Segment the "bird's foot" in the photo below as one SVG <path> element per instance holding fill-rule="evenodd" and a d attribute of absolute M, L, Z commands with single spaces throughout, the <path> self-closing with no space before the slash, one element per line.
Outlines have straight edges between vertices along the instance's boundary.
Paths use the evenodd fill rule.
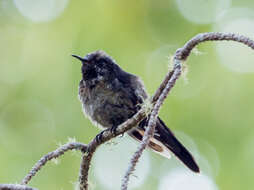
<path fill-rule="evenodd" d="M 110 128 L 110 132 L 114 134 L 115 136 L 116 134 L 116 132 L 117 126 L 114 126 Z"/>
<path fill-rule="evenodd" d="M 95 138 L 97 143 L 100 143 L 102 139 L 103 134 L 105 130 L 101 131 L 98 135 L 97 134 Z"/>

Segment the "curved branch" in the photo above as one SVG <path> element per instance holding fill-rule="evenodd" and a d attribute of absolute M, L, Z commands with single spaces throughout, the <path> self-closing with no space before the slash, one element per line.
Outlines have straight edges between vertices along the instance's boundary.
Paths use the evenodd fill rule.
<path fill-rule="evenodd" d="M 80 150 L 81 152 L 85 152 L 87 148 L 88 147 L 84 144 L 76 142 L 71 142 L 73 143 L 68 143 L 64 145 L 63 145 L 54 151 L 51 152 L 43 156 L 33 167 L 30 171 L 25 177 L 22 181 L 22 185 L 28 184 L 28 183 L 32 178 L 32 177 L 36 175 L 39 170 L 49 161 L 62 155 L 66 152 L 70 150 L 77 149 L 75 150 Z"/>
<path fill-rule="evenodd" d="M 24 185 L 12 184 L 0 184 L 0 190 L 38 190 L 35 188 L 29 187 Z"/>
<path fill-rule="evenodd" d="M 130 174 L 134 171 L 134 170 L 139 158 L 149 142 L 149 139 L 153 136 L 155 125 L 156 119 L 158 115 L 160 107 L 168 94 L 175 84 L 181 73 L 181 62 L 187 59 L 191 52 L 194 47 L 200 43 L 207 41 L 220 41 L 225 40 L 236 41 L 244 44 L 254 49 L 254 41 L 244 36 L 231 33 L 204 33 L 197 35 L 189 41 L 181 48 L 176 51 L 174 58 L 174 67 L 173 71 L 168 72 L 164 80 L 159 87 L 152 98 L 151 102 L 154 106 L 152 110 L 150 118 L 141 144 L 139 148 L 134 155 L 132 159 L 129 167 L 123 180 L 122 189 L 127 189 Z M 67 151 L 74 149 L 83 151 L 81 166 L 80 167 L 80 175 L 79 179 L 80 183 L 80 190 L 88 190 L 88 175 L 90 164 L 93 154 L 98 146 L 107 141 L 125 132 L 138 125 L 138 124 L 148 115 L 143 107 L 139 112 L 122 124 L 117 127 L 115 133 L 111 133 L 110 129 L 104 130 L 99 143 L 95 138 L 87 145 L 80 143 L 69 143 L 62 146 L 56 150 L 47 154 L 40 159 L 35 165 L 25 178 L 23 179 L 22 184 L 27 184 L 36 173 L 50 160 L 58 157 L 62 155 Z M 27 187 L 25 186 L 19 186 L 22 187 Z"/>
<path fill-rule="evenodd" d="M 149 119 L 147 128 L 146 129 L 141 143 L 137 150 L 132 157 L 128 168 L 126 172 L 122 181 L 121 190 L 127 190 L 130 176 L 135 169 L 136 165 L 144 150 L 147 146 L 149 142 L 151 137 L 153 137 L 155 129 L 157 118 L 160 108 L 162 105 L 167 96 L 173 87 L 176 81 L 179 77 L 181 74 L 181 62 L 175 59 L 174 62 L 174 71 L 170 78 L 170 79 L 156 102 Z"/>
<path fill-rule="evenodd" d="M 161 105 L 170 91 L 174 86 L 176 81 L 179 77 L 181 73 L 181 62 L 186 60 L 190 54 L 193 48 L 199 44 L 206 41 L 223 41 L 223 40 L 240 42 L 254 49 L 254 41 L 244 36 L 236 34 L 230 33 L 225 33 L 212 32 L 208 33 L 203 33 L 199 34 L 194 37 L 189 41 L 181 48 L 177 50 L 174 56 L 174 67 L 173 71 L 169 72 L 159 88 L 163 87 L 163 85 L 167 84 L 165 89 L 163 91 L 160 96 L 155 94 L 156 97 L 159 96 L 159 98 L 152 110 L 146 130 L 141 143 L 137 150 L 132 157 L 128 168 L 123 178 L 122 183 L 121 190 L 127 190 L 128 186 L 129 178 L 132 173 L 135 169 L 136 165 L 144 150 L 147 146 L 151 137 L 153 137 L 156 121 L 159 111 Z"/>
<path fill-rule="evenodd" d="M 110 129 L 108 129 L 104 130 L 101 137 L 100 142 L 97 142 L 96 138 L 93 139 L 88 145 L 87 152 L 83 154 L 80 169 L 79 181 L 80 183 L 80 190 L 88 190 L 88 172 L 89 174 L 90 165 L 93 154 L 96 150 L 98 146 L 112 139 L 113 138 L 122 134 L 134 127 L 138 125 L 142 120 L 146 118 L 147 114 L 145 110 L 141 108 L 134 116 L 123 123 L 117 127 L 115 132 L 113 134 Z M 171 78 L 173 74 L 173 70 L 166 75 L 166 76 L 164 80 L 156 91 L 151 101 L 153 105 L 156 102 L 166 86 L 168 82 Z"/>
<path fill-rule="evenodd" d="M 254 41 L 251 39 L 245 36 L 237 34 L 231 33 L 212 32 L 207 32 L 209 33 L 202 33 L 195 36 L 190 40 L 181 48 L 177 50 L 175 54 L 175 58 L 179 60 L 186 60 L 190 54 L 194 47 L 203 42 L 208 41 L 234 41 L 239 42 L 246 45 L 251 48 L 254 49 Z"/>
<path fill-rule="evenodd" d="M 88 188 L 88 174 L 90 166 L 90 164 L 93 154 L 99 145 L 103 144 L 103 143 L 108 141 L 113 138 L 120 135 L 134 127 L 138 125 L 138 123 L 142 121 L 146 116 L 146 112 L 142 109 L 131 118 L 126 121 L 122 124 L 117 127 L 115 132 L 113 134 L 110 129 L 108 129 L 104 130 L 102 134 L 99 142 L 98 142 L 95 137 L 88 145 L 87 150 L 88 151 L 83 154 L 82 159 L 80 170 L 80 174 L 79 178 L 80 184 L 80 190 L 87 190 Z"/>
<path fill-rule="evenodd" d="M 80 185 L 80 190 L 88 190 L 88 175 L 91 161 L 93 154 L 96 150 L 98 146 L 110 140 L 115 137 L 125 133 L 127 131 L 134 127 L 136 127 L 142 120 L 146 118 L 147 114 L 145 110 L 143 108 L 137 112 L 134 116 L 123 123 L 117 127 L 115 132 L 113 134 L 110 129 L 108 129 L 104 130 L 101 137 L 100 142 L 97 142 L 96 138 L 93 139 L 88 145 L 87 152 L 83 154 L 81 163 L 79 179 Z M 154 104 L 159 98 L 166 86 L 169 80 L 170 80 L 174 73 L 173 71 L 172 71 L 168 73 L 158 89 L 156 91 L 151 100 L 152 104 Z"/>

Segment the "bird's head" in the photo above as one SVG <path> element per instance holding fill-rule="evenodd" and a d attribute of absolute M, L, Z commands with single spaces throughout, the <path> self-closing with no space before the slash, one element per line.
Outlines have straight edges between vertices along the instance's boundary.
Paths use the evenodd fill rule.
<path fill-rule="evenodd" d="M 99 50 L 88 54 L 83 58 L 79 56 L 75 55 L 71 55 L 74 57 L 78 59 L 82 62 L 81 73 L 82 71 L 82 76 L 84 81 L 88 81 L 97 80 L 97 81 L 101 80 L 112 80 L 116 71 L 118 68 L 118 67 L 112 58 L 109 56 L 104 52 Z"/>

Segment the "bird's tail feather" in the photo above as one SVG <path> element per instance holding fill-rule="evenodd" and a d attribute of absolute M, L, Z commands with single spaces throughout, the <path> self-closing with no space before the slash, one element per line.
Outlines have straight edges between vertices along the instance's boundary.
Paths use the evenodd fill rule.
<path fill-rule="evenodd" d="M 148 146 L 154 151 L 168 158 L 170 158 L 170 151 L 174 153 L 176 157 L 180 160 L 190 169 L 195 172 L 199 172 L 199 168 L 190 152 L 178 141 L 174 135 L 170 130 L 163 122 L 159 117 L 156 126 L 154 137 L 152 138 L 151 139 Z M 139 127 L 134 129 L 129 132 L 129 135 L 136 139 L 140 141 L 142 140 L 144 133 L 144 127 L 146 126 L 141 126 Z M 145 123 L 142 124 L 145 125 Z"/>

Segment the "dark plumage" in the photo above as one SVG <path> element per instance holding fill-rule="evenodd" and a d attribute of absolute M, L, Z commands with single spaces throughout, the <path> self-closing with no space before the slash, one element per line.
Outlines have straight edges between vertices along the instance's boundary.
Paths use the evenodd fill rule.
<path fill-rule="evenodd" d="M 82 79 L 79 85 L 79 95 L 85 114 L 89 117 L 91 121 L 103 128 L 110 128 L 114 129 L 119 125 L 134 115 L 139 110 L 141 105 L 147 97 L 147 95 L 142 82 L 138 77 L 122 70 L 115 62 L 112 58 L 102 51 L 97 51 L 87 55 L 83 58 L 73 55 L 77 58 L 82 61 Z M 199 168 L 192 156 L 184 146 L 179 142 L 171 131 L 167 127 L 160 118 L 158 118 L 154 137 L 150 140 L 149 147 L 156 152 L 170 159 L 170 151 L 174 153 L 185 165 L 195 172 L 199 172 Z M 134 129 L 128 132 L 129 135 L 137 140 L 141 141 L 147 124 L 147 119 L 145 119 Z"/>

